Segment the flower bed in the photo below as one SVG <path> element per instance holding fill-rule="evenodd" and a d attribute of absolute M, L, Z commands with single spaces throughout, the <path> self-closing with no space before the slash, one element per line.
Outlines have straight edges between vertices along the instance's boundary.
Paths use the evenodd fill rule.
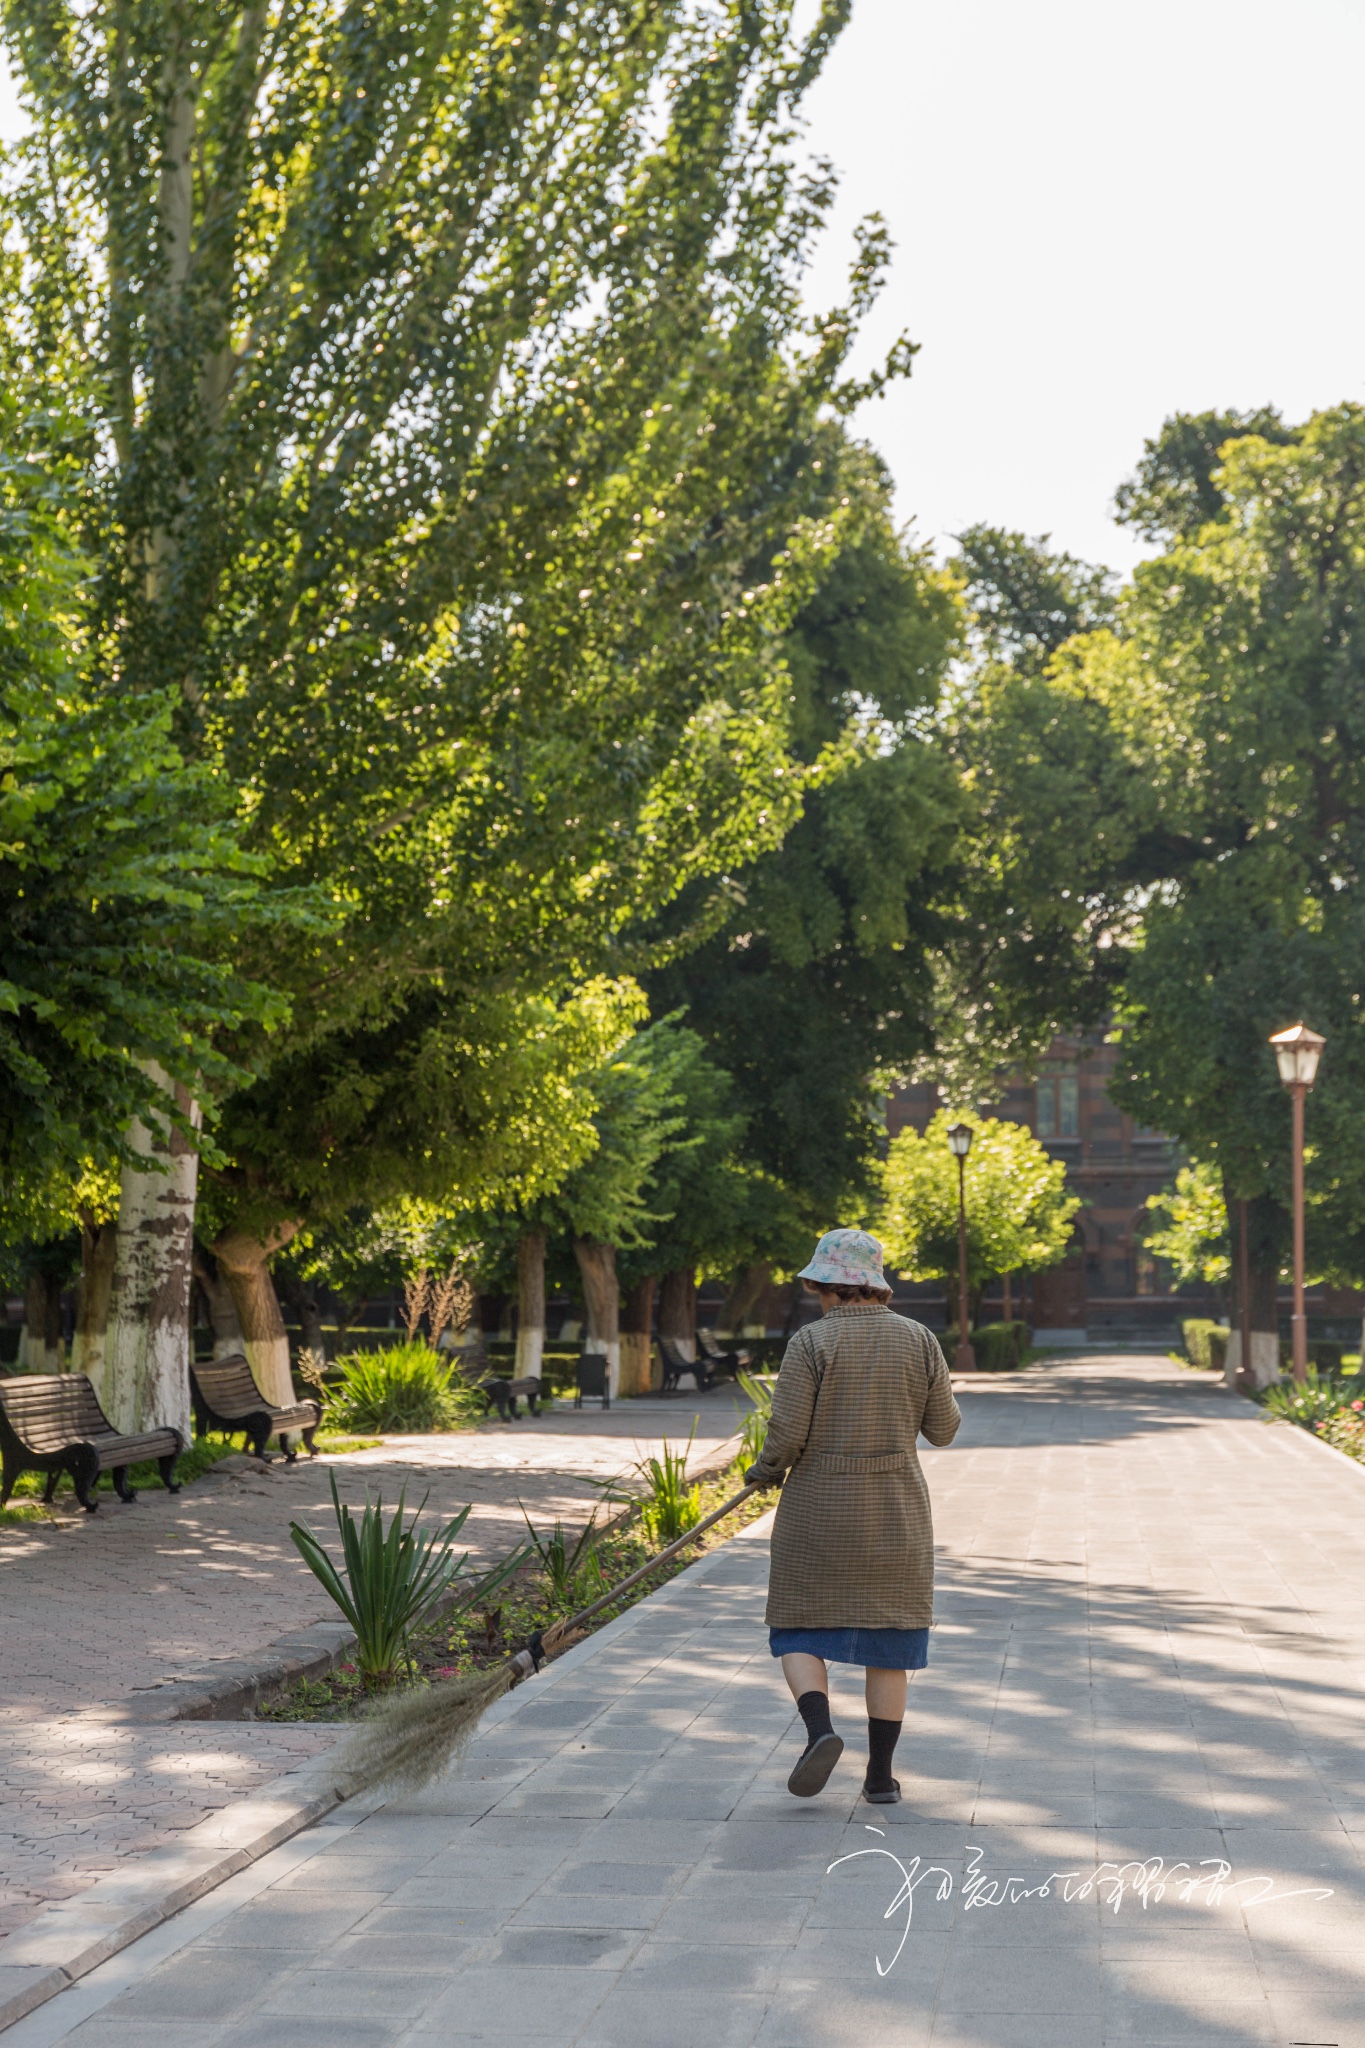
<path fill-rule="evenodd" d="M 580 1586 L 556 1596 L 543 1567 L 533 1560 L 499 1591 L 497 1605 L 476 1618 L 464 1612 L 454 1621 L 439 1618 L 411 1632 L 411 1661 L 405 1686 L 421 1686 L 481 1670 L 501 1661 L 539 1629 L 587 1604 L 597 1587 Z M 258 1706 L 255 1718 L 285 1722 L 336 1721 L 360 1717 L 373 1706 L 377 1693 L 364 1688 L 356 1666 L 346 1663 L 319 1680 L 301 1682 L 278 1700 Z M 557 1655 L 604 1625 L 775 1505 L 775 1493 L 755 1494 L 742 1508 L 594 1619 L 588 1629 L 559 1643 Z M 649 1560 L 652 1548 L 636 1515 L 604 1531 L 593 1550 L 603 1584 L 609 1587 Z M 743 1461 L 700 1484 L 699 1520 L 743 1486 Z"/>

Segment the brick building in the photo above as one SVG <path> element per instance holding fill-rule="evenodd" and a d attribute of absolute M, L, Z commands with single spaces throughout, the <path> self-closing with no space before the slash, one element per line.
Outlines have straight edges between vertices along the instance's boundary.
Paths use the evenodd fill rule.
<path fill-rule="evenodd" d="M 1043 1342 L 1175 1343 L 1182 1317 L 1221 1313 L 1215 1292 L 1199 1286 L 1174 1287 L 1168 1267 L 1145 1250 L 1139 1239 L 1148 1197 L 1171 1184 L 1181 1160 L 1179 1146 L 1162 1134 L 1137 1125 L 1111 1102 L 1106 1087 L 1115 1064 L 1115 1049 L 1099 1033 L 1055 1041 L 1034 1083 L 1010 1083 L 990 1113 L 1032 1129 L 1053 1156 L 1065 1160 L 1069 1188 L 1083 1199 L 1067 1260 L 1027 1283 L 1024 1303 L 1013 1302 L 1015 1314 L 1024 1313 Z M 936 1090 L 925 1084 L 900 1091 L 888 1103 L 887 1128 L 892 1136 L 908 1126 L 922 1131 L 941 1103 Z M 943 1283 L 918 1285 L 898 1283 L 895 1297 L 923 1319 L 939 1326 L 948 1319 Z M 989 1290 L 983 1319 L 1003 1312 L 1002 1289 Z"/>

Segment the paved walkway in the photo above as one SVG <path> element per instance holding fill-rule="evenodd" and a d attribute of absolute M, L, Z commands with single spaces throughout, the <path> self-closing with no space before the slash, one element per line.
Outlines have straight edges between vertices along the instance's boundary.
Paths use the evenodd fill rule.
<path fill-rule="evenodd" d="M 1081 2048 L 1365 2043 L 1365 1600 L 1365 1472 L 1200 1377 L 1157 1361 L 1096 1358 L 967 1388 L 959 1445 L 927 1456 L 940 1548 L 939 1622 L 897 1761 L 907 1800 L 890 1810 L 860 1804 L 860 1704 L 844 1673 L 835 1706 L 851 1750 L 823 1796 L 797 1804 L 782 1789 L 797 1733 L 762 1633 L 766 1522 L 757 1525 L 498 1705 L 459 1771 L 415 1799 L 352 1804 L 13 2028 L 5 2048 L 101 2048 L 418 2048 L 493 2039 L 539 2048 Z"/>
<path fill-rule="evenodd" d="M 174 1496 L 149 1486 L 131 1508 L 106 1495 L 96 1516 L 86 1517 L 64 1491 L 58 1522 L 0 1529 L 0 1937 L 24 1925 L 48 1903 L 74 1897 L 129 1856 L 158 1848 L 336 1742 L 335 1730 L 266 1723 L 182 1721 L 159 1727 L 146 1725 L 188 1673 L 203 1679 L 266 1653 L 270 1645 L 336 1613 L 288 1539 L 291 1517 L 312 1525 L 329 1541 L 334 1529 L 328 1478 L 334 1472 L 342 1499 L 358 1505 L 371 1487 L 392 1505 L 405 1482 L 411 1507 L 429 1490 L 433 1516 L 474 1503 L 464 1534 L 475 1556 L 492 1560 L 525 1535 L 518 1499 L 541 1525 L 559 1516 L 582 1521 L 598 1494 L 591 1481 L 620 1473 L 637 1456 L 657 1449 L 661 1432 L 678 1442 L 697 1421 L 696 1458 L 702 1459 L 736 1428 L 736 1400 L 726 1389 L 703 1399 L 641 1401 L 483 1426 L 473 1434 L 389 1439 L 377 1450 L 266 1468 L 239 1456 Z"/>

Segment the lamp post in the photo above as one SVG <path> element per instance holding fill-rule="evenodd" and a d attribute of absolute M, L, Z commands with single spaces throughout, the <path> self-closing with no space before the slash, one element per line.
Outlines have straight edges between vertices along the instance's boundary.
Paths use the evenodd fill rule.
<path fill-rule="evenodd" d="M 965 1162 L 971 1146 L 973 1133 L 969 1125 L 958 1122 L 948 1129 L 947 1138 L 950 1149 L 957 1159 L 959 1180 L 959 1333 L 954 1362 L 957 1371 L 973 1371 L 976 1367 L 974 1351 L 968 1337 L 968 1303 L 967 1248 L 965 1202 Z"/>
<path fill-rule="evenodd" d="M 1304 1300 L 1304 1101 L 1315 1081 L 1318 1064 L 1325 1040 L 1301 1023 L 1272 1036 L 1269 1044 L 1274 1048 L 1281 1081 L 1290 1092 L 1292 1112 L 1293 1307 L 1291 1323 L 1294 1381 L 1304 1383 L 1307 1375 L 1307 1342 Z"/>

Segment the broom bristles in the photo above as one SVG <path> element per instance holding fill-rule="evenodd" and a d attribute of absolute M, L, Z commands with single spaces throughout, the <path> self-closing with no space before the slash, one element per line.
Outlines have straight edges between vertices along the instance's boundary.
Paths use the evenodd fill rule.
<path fill-rule="evenodd" d="M 510 1660 L 494 1668 L 395 1697 L 361 1725 L 345 1747 L 340 1761 L 353 1793 L 388 1781 L 416 1789 L 430 1782 L 461 1755 L 486 1709 L 511 1687 L 514 1675 Z"/>

